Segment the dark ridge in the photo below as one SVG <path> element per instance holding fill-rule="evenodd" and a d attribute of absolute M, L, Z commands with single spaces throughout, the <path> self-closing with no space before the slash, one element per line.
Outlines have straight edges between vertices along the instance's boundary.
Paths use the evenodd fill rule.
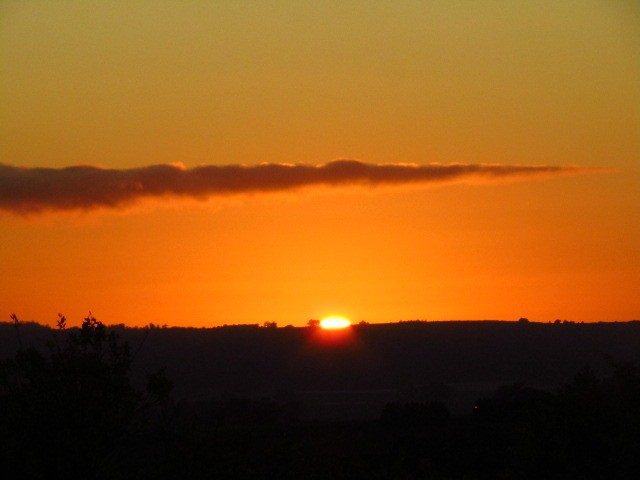
<path fill-rule="evenodd" d="M 0 345 L 8 356 L 0 360 L 0 461 L 13 478 L 173 479 L 177 478 L 280 479 L 494 479 L 635 479 L 640 465 L 640 369 L 637 364 L 640 329 L 638 322 L 607 324 L 538 324 L 527 322 L 409 322 L 381 325 L 361 325 L 334 333 L 314 328 L 231 326 L 211 329 L 106 327 L 90 315 L 80 327 L 57 331 L 34 324 L 0 324 Z"/>
<path fill-rule="evenodd" d="M 297 401 L 310 406 L 305 410 L 310 416 L 323 415 L 321 405 L 333 404 L 332 415 L 350 417 L 355 404 L 367 407 L 357 409 L 361 417 L 377 416 L 387 401 L 443 401 L 452 412 L 464 413 L 473 407 L 475 399 L 491 392 L 501 385 L 519 383 L 550 390 L 571 379 L 576 372 L 589 365 L 600 377 L 611 372 L 610 359 L 640 364 L 640 322 L 592 323 L 550 323 L 491 321 L 455 321 L 437 322 L 408 321 L 388 324 L 362 324 L 351 327 L 348 341 L 324 342 L 316 337 L 328 333 L 308 327 L 261 328 L 257 324 L 207 328 L 127 328 L 122 325 L 112 326 L 137 352 L 133 361 L 132 376 L 135 383 L 143 382 L 146 374 L 165 366 L 168 377 L 173 380 L 175 398 L 188 401 L 221 400 L 237 397 L 273 399 L 279 401 Z M 22 343 L 42 347 L 57 332 L 34 323 L 21 324 Z M 18 345 L 13 324 L 3 322 L 0 326 L 0 359 L 14 354 Z"/>

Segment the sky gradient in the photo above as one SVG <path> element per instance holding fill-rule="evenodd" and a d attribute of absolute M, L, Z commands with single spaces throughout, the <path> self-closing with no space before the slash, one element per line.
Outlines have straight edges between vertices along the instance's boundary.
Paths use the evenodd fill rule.
<path fill-rule="evenodd" d="M 0 315 L 53 324 L 59 311 L 78 321 L 90 310 L 104 323 L 194 325 L 273 322 L 297 325 L 332 314 L 373 322 L 415 319 L 508 319 L 602 321 L 640 319 L 640 7 L 637 2 L 583 1 L 212 2 L 188 1 L 8 1 L 0 3 Z"/>

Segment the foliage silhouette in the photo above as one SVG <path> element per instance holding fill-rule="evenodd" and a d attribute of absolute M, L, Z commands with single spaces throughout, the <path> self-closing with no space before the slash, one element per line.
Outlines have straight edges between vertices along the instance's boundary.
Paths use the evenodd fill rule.
<path fill-rule="evenodd" d="M 47 356 L 33 347 L 25 348 L 21 345 L 15 357 L 0 362 L 0 430 L 2 434 L 0 449 L 5 466 L 27 478 L 35 478 L 55 473 L 71 475 L 90 472 L 115 473 L 126 458 L 122 451 L 127 439 L 142 425 L 140 421 L 141 413 L 155 402 L 164 401 L 169 397 L 171 385 L 162 371 L 149 376 L 149 391 L 146 396 L 133 388 L 130 381 L 131 355 L 129 345 L 90 314 L 84 319 L 80 328 L 66 331 L 66 318 L 60 314 L 57 324 L 59 330 L 49 344 Z M 19 322 L 14 314 L 12 318 L 19 329 Z"/>

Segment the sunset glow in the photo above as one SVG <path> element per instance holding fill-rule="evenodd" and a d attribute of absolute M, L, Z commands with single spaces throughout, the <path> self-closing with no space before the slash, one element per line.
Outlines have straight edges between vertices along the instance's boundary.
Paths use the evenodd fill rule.
<path fill-rule="evenodd" d="M 275 0 L 269 2 L 146 0 L 131 2 L 25 0 L 0 3 L 0 322 L 12 311 L 24 319 L 53 325 L 60 311 L 76 326 L 89 310 L 107 324 L 215 327 L 227 324 L 273 324 L 300 327 L 333 311 L 374 324 L 407 320 L 528 319 L 545 322 L 561 319 L 589 322 L 640 319 L 640 21 L 640 2 L 384 1 L 307 2 Z"/>

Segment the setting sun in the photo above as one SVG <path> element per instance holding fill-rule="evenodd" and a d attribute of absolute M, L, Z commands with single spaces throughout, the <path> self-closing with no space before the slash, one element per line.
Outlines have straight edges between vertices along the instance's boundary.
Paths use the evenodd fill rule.
<path fill-rule="evenodd" d="M 320 326 L 324 329 L 334 330 L 335 329 L 342 329 L 351 326 L 351 321 L 343 317 L 337 316 L 331 316 L 325 318 L 320 321 Z"/>

